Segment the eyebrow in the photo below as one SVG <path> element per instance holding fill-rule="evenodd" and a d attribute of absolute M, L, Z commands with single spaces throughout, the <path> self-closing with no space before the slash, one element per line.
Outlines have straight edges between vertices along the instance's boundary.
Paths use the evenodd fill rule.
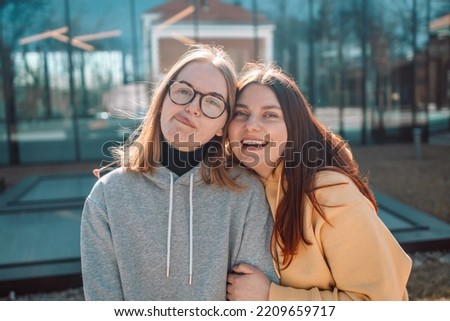
<path fill-rule="evenodd" d="M 226 100 L 224 96 L 217 92 L 209 92 L 205 93 L 201 92 L 196 89 L 195 89 L 193 85 L 187 81 L 183 80 L 179 80 L 175 79 L 174 81 L 186 84 L 190 86 L 193 89 L 198 92 L 199 92 L 204 95 L 211 95 L 219 97 L 226 102 Z"/>
<path fill-rule="evenodd" d="M 282 110 L 280 105 L 266 105 L 266 106 L 262 106 L 261 109 L 265 110 L 276 109 Z M 250 108 L 246 105 L 241 103 L 236 103 L 235 106 L 235 108 L 243 108 L 248 109 Z"/>

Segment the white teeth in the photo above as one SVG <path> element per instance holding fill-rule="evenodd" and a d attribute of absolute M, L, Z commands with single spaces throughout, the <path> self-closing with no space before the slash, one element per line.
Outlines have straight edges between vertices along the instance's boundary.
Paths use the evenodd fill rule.
<path fill-rule="evenodd" d="M 248 140 L 244 140 L 241 142 L 245 145 L 260 146 L 262 146 L 266 144 L 266 142 L 264 141 Z"/>

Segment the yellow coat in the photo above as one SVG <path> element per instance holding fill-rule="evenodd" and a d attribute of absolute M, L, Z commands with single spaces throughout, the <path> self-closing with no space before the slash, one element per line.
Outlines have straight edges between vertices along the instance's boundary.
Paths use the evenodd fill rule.
<path fill-rule="evenodd" d="M 336 184 L 340 185 L 321 188 L 315 192 L 317 200 L 320 204 L 326 204 L 322 208 L 331 225 L 326 222 L 313 207 L 308 198 L 305 205 L 305 224 L 306 238 L 313 243 L 309 245 L 300 244 L 296 255 L 287 269 L 280 269 L 280 285 L 272 283 L 270 287 L 269 300 L 312 300 L 316 301 L 327 300 L 408 300 L 406 286 L 412 266 L 411 260 L 380 219 L 370 201 L 362 195 L 350 178 L 340 173 L 328 170 L 317 173 L 315 187 Z M 262 179 L 272 212 L 276 214 L 277 199 L 282 200 L 283 194 L 279 182 L 283 163 L 281 164 L 268 179 Z"/>

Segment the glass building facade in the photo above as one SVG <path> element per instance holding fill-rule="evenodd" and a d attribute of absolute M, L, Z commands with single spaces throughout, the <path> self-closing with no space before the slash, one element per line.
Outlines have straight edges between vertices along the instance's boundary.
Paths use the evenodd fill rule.
<path fill-rule="evenodd" d="M 147 48 L 142 23 L 143 14 L 170 2 L 162 0 L 28 0 L 20 1 L 4 0 L 1 5 L 0 151 L 0 166 L 45 163 L 94 161 L 109 158 L 108 147 L 117 142 L 122 142 L 130 130 L 134 129 L 145 111 L 154 81 L 145 66 L 151 65 L 151 48 Z M 424 128 L 424 135 L 449 129 L 450 73 L 450 22 L 438 18 L 450 17 L 450 6 L 445 2 L 426 0 L 410 0 L 383 6 L 380 1 L 333 1 L 285 0 L 271 1 L 222 1 L 232 6 L 240 6 L 254 17 L 258 13 L 274 23 L 273 59 L 294 76 L 309 99 L 318 117 L 354 144 L 410 140 L 412 127 Z M 179 0 L 197 10 L 208 10 L 208 0 L 199 1 Z M 404 24 L 391 25 L 391 19 L 401 12 Z M 194 29 L 203 23 L 192 15 L 187 18 Z M 254 36 L 258 37 L 258 20 L 252 20 Z M 374 25 L 382 15 L 384 24 Z M 203 41 L 199 32 L 198 41 Z"/>

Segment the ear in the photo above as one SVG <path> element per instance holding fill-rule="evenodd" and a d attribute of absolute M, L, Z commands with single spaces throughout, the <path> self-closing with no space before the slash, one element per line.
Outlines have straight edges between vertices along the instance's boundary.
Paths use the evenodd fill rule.
<path fill-rule="evenodd" d="M 216 132 L 216 136 L 220 136 L 219 137 L 223 136 L 223 129 L 221 129 Z"/>

